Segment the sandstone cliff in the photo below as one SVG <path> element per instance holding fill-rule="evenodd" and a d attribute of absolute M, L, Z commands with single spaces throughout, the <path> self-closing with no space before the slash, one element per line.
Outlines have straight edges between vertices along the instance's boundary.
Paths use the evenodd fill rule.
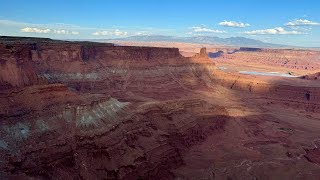
<path fill-rule="evenodd" d="M 223 107 L 214 106 L 203 100 L 192 98 L 173 100 L 188 96 L 193 90 L 206 88 L 210 86 L 211 77 L 210 72 L 215 68 L 202 52 L 200 57 L 186 58 L 181 56 L 178 49 L 172 48 L 159 48 L 116 46 L 98 43 L 53 41 L 46 39 L 23 39 L 19 41 L 10 37 L 1 42 L 0 47 L 1 56 L 0 79 L 1 88 L 0 121 L 1 127 L 0 132 L 1 176 L 10 177 L 60 178 L 65 179 L 75 178 L 94 179 L 128 179 L 160 177 L 173 178 L 170 168 L 178 167 L 183 163 L 181 154 L 191 146 L 203 141 L 208 135 L 222 130 L 226 119 L 227 113 Z"/>
<path fill-rule="evenodd" d="M 74 42 L 70 43 L 51 41 L 37 41 L 37 39 L 33 41 L 21 42 L 15 44 L 11 41 L 1 41 L 0 44 L 1 57 L 0 62 L 0 87 L 4 88 L 13 87 L 18 87 L 30 85 L 46 83 L 47 78 L 43 78 L 43 76 L 54 72 L 75 74 L 78 73 L 92 73 L 100 68 L 100 63 L 104 66 L 110 66 L 121 65 L 125 60 L 125 63 L 131 66 L 142 66 L 138 64 L 144 64 L 144 66 L 151 66 L 168 63 L 169 59 L 182 57 L 181 56 L 178 49 L 162 48 L 134 47 L 128 47 L 114 46 L 111 44 L 82 42 L 76 43 Z"/>
<path fill-rule="evenodd" d="M 239 171 L 239 177 L 254 178 L 261 170 L 279 168 L 288 169 L 295 175 L 320 170 L 307 163 L 318 162 L 317 150 L 305 152 L 308 162 L 297 160 L 305 154 L 291 152 L 300 150 L 300 145 L 318 135 L 317 129 L 309 129 L 315 124 L 308 124 L 300 129 L 301 121 L 293 126 L 285 120 L 296 121 L 291 115 L 282 114 L 278 116 L 274 111 L 279 109 L 276 105 L 284 105 L 306 113 L 319 112 L 319 86 L 311 87 L 299 82 L 298 86 L 291 83 L 273 82 L 243 75 L 220 72 L 208 57 L 205 49 L 201 49 L 200 53 L 190 58 L 182 57 L 177 48 L 160 48 L 117 46 L 101 43 L 56 41 L 48 39 L 18 38 L 5 37 L 0 44 L 0 179 L 21 178 L 52 179 L 177 179 L 179 169 L 191 164 L 191 170 L 181 172 L 188 173 L 198 168 L 207 168 L 196 173 L 207 177 L 217 176 L 221 178 Z M 300 163 L 306 170 L 296 169 L 285 161 L 286 154 L 292 158 L 287 161 Z M 293 144 L 293 139 L 302 139 L 303 143 Z M 297 119 L 306 116 L 293 111 Z M 200 158 L 201 164 L 196 160 L 189 161 L 188 158 Z M 270 162 L 269 153 L 275 157 Z M 268 114 L 269 105 L 274 109 Z M 189 156 L 192 152 L 201 154 Z M 248 166 L 256 171 L 248 171 Z M 254 161 L 258 161 L 255 170 Z"/>

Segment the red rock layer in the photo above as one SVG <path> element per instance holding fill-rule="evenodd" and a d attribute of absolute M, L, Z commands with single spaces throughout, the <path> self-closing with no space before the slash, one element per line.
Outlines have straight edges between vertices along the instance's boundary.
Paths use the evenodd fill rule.
<path fill-rule="evenodd" d="M 319 93 L 316 88 L 304 86 L 292 87 L 288 85 L 270 83 L 245 76 L 228 75 L 218 71 L 206 55 L 206 50 L 202 49 L 200 53 L 191 58 L 182 57 L 176 48 L 123 47 L 106 44 L 79 42 L 66 42 L 45 40 L 45 42 L 5 42 L 0 45 L 1 70 L 0 75 L 1 84 L 0 97 L 0 178 L 9 178 L 78 179 L 171 179 L 175 178 L 171 170 L 184 164 L 183 155 L 189 149 L 204 141 L 208 136 L 223 133 L 230 117 L 225 107 L 213 104 L 208 97 L 201 98 L 202 93 L 213 93 L 219 85 L 236 90 L 240 90 L 266 96 L 271 99 L 278 99 L 286 103 L 309 107 L 316 112 L 319 105 Z"/>
<path fill-rule="evenodd" d="M 1 170 L 13 174 L 24 174 L 28 176 L 39 178 L 58 178 L 66 179 L 70 178 L 99 179 L 105 178 L 110 179 L 128 179 L 161 177 L 169 179 L 173 178 L 168 170 L 179 166 L 183 163 L 181 155 L 189 147 L 202 141 L 209 135 L 223 129 L 226 118 L 226 111 L 220 107 L 213 107 L 205 102 L 195 99 L 192 100 L 146 104 L 135 108 L 129 106 L 121 112 L 116 112 L 117 116 L 108 116 L 112 108 L 108 110 L 108 106 L 122 104 L 115 100 L 109 100 L 88 108 L 71 107 L 65 110 L 62 116 L 53 116 L 50 121 L 40 118 L 30 119 L 6 126 L 11 132 L 16 134 L 13 139 L 8 138 L 8 134 L 2 131 L 2 136 L 6 143 L 3 147 L 1 158 Z M 99 112 L 103 115 L 100 119 L 95 111 Z M 12 155 L 15 151 L 19 154 Z M 85 115 L 86 120 L 82 120 Z"/>
<path fill-rule="evenodd" d="M 174 178 L 169 170 L 183 164 L 181 154 L 191 146 L 203 141 L 208 135 L 223 130 L 224 125 L 227 118 L 227 113 L 223 107 L 214 106 L 205 101 L 188 97 L 193 90 L 209 88 L 210 72 L 215 68 L 203 52 L 200 57 L 185 58 L 180 55 L 178 49 L 172 48 L 127 47 L 113 46 L 109 44 L 53 42 L 15 43 L 13 42 L 1 44 L 0 49 L 2 62 L 0 77 L 1 81 L 0 108 L 1 127 L 0 132 L 0 164 L 1 177 L 14 177 L 57 178 L 68 179 L 72 178 L 95 179 L 130 179 L 143 178 L 148 179 L 153 177 Z"/>
<path fill-rule="evenodd" d="M 104 66 L 112 66 L 125 64 L 127 65 L 140 67 L 151 66 L 168 63 L 169 59 L 175 58 L 179 59 L 181 56 L 178 49 L 168 48 L 129 47 L 110 46 L 110 44 L 90 43 L 77 43 L 51 42 L 41 43 L 33 42 L 35 43 L 20 44 L 0 43 L 0 51 L 1 55 L 0 62 L 0 87 L 4 88 L 13 87 L 19 87 L 27 85 L 31 85 L 44 83 L 47 80 L 40 75 L 50 72 L 69 73 L 84 73 L 93 71 Z"/>
<path fill-rule="evenodd" d="M 308 111 L 315 112 L 320 112 L 320 97 L 319 84 L 315 83 L 310 84 L 299 79 L 290 79 L 291 81 L 285 78 L 281 80 L 280 77 L 278 81 L 266 78 L 265 79 L 250 75 L 246 75 L 227 73 L 223 72 L 215 71 L 214 76 L 214 82 L 223 86 L 231 89 L 245 91 L 249 93 L 261 95 L 267 98 L 273 98 L 274 100 L 282 102 L 282 104 L 286 104 L 298 109 L 304 109 Z"/>

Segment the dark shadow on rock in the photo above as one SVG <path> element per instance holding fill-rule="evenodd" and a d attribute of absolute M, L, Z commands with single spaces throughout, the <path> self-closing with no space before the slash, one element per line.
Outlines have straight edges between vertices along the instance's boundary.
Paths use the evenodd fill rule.
<path fill-rule="evenodd" d="M 300 141 L 294 142 L 288 137 L 293 136 L 297 139 L 315 138 L 310 124 L 306 127 L 300 127 L 294 116 L 289 114 L 298 111 L 319 111 L 316 107 L 318 100 L 317 88 L 281 86 L 281 83 L 267 84 L 251 81 L 249 76 L 231 75 L 221 74 L 207 56 L 204 48 L 197 56 L 190 58 L 183 58 L 177 49 L 164 48 L 118 47 L 101 47 L 96 49 L 91 47 L 79 53 L 82 58 L 75 60 L 74 66 L 79 65 L 79 69 L 71 73 L 56 64 L 56 69 L 41 69 L 46 75 L 40 74 L 40 77 L 51 78 L 44 84 L 32 84 L 7 92 L 1 93 L 1 104 L 6 103 L 10 106 L 1 106 L 1 113 L 7 115 L 1 120 L 0 139 L 0 170 L 4 176 L 23 176 L 43 179 L 47 178 L 120 179 L 173 179 L 179 177 L 175 170 L 189 175 L 183 168 L 191 163 L 195 177 L 226 177 L 251 179 L 255 177 L 264 178 L 268 174 L 282 174 L 284 179 L 289 179 L 302 170 L 292 165 L 303 152 L 294 151 L 300 145 Z M 319 168 L 304 163 L 307 172 L 319 172 Z M 286 108 L 290 109 L 287 116 L 289 120 L 277 114 L 285 111 Z M 57 63 L 72 68 L 73 64 L 66 58 L 64 63 Z M 29 114 L 14 116 L 9 116 L 17 113 L 11 111 L 24 111 Z M 285 168 L 289 168 L 293 174 L 285 175 Z M 278 156 L 286 160 L 269 159 Z M 197 158 L 204 158 L 199 166 Z M 195 167 L 202 167 L 199 171 L 194 171 Z M 290 154 L 289 160 L 285 159 Z"/>
<path fill-rule="evenodd" d="M 222 56 L 224 52 L 223 51 L 219 51 L 214 53 L 210 52 L 209 51 L 208 56 L 211 58 L 216 58 Z"/>

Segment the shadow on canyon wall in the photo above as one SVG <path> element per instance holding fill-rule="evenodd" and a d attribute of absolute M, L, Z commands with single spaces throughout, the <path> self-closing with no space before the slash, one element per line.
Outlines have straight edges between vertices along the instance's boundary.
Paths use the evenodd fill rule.
<path fill-rule="evenodd" d="M 290 174 L 283 174 L 283 178 L 289 178 L 299 171 L 306 175 L 310 171 L 316 175 L 316 167 L 304 161 L 302 163 L 306 170 L 300 169 L 301 163 L 295 166 L 287 164 L 303 153 L 294 154 L 297 144 L 288 138 L 292 135 L 301 138 L 313 138 L 313 133 L 307 134 L 302 127 L 303 137 L 296 134 L 302 128 L 283 120 L 281 115 L 272 115 L 272 106 L 276 109 L 284 106 L 298 109 L 316 104 L 319 96 L 314 88 L 301 88 L 297 91 L 293 87 L 256 84 L 238 76 L 229 76 L 217 70 L 210 60 L 200 54 L 193 58 L 183 58 L 177 49 L 153 48 L 103 47 L 95 48 L 91 44 L 89 50 L 85 52 L 85 60 L 79 59 L 78 54 L 83 54 L 79 44 L 64 50 L 61 56 L 57 53 L 45 54 L 37 51 L 50 52 L 51 46 L 41 46 L 34 50 L 26 50 L 19 48 L 18 52 L 7 51 L 1 55 L 3 60 L 1 79 L 3 83 L 0 100 L 2 104 L 1 109 L 0 150 L 1 156 L 0 177 L 10 177 L 60 178 L 64 179 L 77 178 L 141 179 L 158 178 L 173 179 L 177 177 L 199 177 L 242 178 L 263 177 L 263 169 L 281 175 L 287 167 L 294 172 Z M 269 159 L 271 155 L 279 153 L 286 158 L 285 163 L 279 162 L 286 167 L 275 172 L 273 164 L 280 163 L 274 158 Z M 16 68 L 15 78 L 11 79 L 5 76 L 11 75 L 10 68 Z M 192 159 L 193 155 L 194 149 L 199 149 L 199 159 Z M 58 53 L 66 47 L 59 44 Z M 196 171 L 200 159 L 200 169 L 209 171 Z M 18 55 L 12 59 L 11 54 Z M 273 147 L 278 151 L 270 151 Z"/>

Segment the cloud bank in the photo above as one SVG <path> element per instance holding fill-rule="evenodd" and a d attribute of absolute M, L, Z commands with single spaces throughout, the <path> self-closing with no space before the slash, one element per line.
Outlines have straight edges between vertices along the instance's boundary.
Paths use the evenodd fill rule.
<path fill-rule="evenodd" d="M 45 28 L 41 29 L 43 28 L 31 27 L 26 27 L 21 29 L 21 32 L 28 33 L 33 33 L 46 34 L 51 33 L 55 34 L 68 35 L 77 35 L 80 33 L 77 31 L 72 31 L 61 29 L 53 29 Z"/>
<path fill-rule="evenodd" d="M 42 29 L 38 28 L 24 27 L 26 28 L 22 28 L 21 31 L 21 32 L 32 33 L 49 33 L 52 31 L 49 29 Z"/>
<path fill-rule="evenodd" d="M 207 33 L 226 33 L 226 31 L 217 30 L 204 27 L 205 26 L 201 26 L 199 27 L 192 27 L 190 28 L 194 31 L 192 32 L 202 33 L 200 32 Z"/>
<path fill-rule="evenodd" d="M 309 20 L 303 19 L 296 19 L 298 20 L 291 21 L 285 24 L 287 26 L 320 26 L 320 23 L 318 22 L 314 22 Z"/>
<path fill-rule="evenodd" d="M 219 23 L 220 26 L 229 27 L 244 28 L 250 26 L 250 24 L 246 23 L 231 21 L 225 21 L 227 20 L 224 21 Z"/>
<path fill-rule="evenodd" d="M 295 35 L 304 34 L 304 33 L 297 31 L 290 31 L 283 29 L 285 28 L 279 27 L 275 27 L 277 28 L 270 29 L 266 29 L 258 30 L 248 31 L 244 32 L 244 34 L 253 35 Z"/>
<path fill-rule="evenodd" d="M 128 33 L 129 32 L 121 31 L 118 29 L 110 31 L 99 31 L 92 33 L 92 35 L 97 36 L 126 36 Z"/>

